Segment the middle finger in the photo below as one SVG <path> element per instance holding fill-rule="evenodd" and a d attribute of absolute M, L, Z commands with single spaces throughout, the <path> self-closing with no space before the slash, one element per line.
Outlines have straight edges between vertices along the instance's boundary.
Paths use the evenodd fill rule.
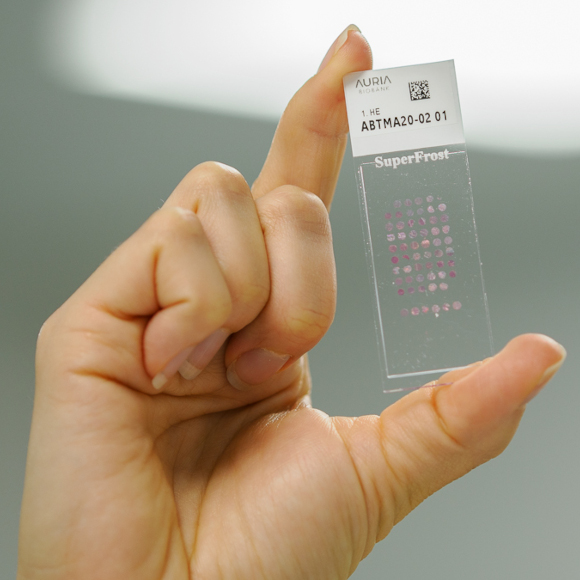
<path fill-rule="evenodd" d="M 202 360 L 196 361 L 196 352 L 193 353 L 193 363 L 199 372 L 201 364 L 206 365 L 230 333 L 236 332 L 251 322 L 260 312 L 268 299 L 270 288 L 267 254 L 258 213 L 248 185 L 240 173 L 231 167 L 219 163 L 207 162 L 194 168 L 182 181 L 167 200 L 165 205 L 181 207 L 195 212 L 200 220 L 209 243 L 220 267 L 232 299 L 232 312 L 222 329 L 213 334 L 196 351 Z"/>

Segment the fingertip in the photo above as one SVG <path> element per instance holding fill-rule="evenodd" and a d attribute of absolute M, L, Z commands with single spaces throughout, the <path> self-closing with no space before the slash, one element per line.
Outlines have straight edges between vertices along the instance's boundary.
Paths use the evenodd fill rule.
<path fill-rule="evenodd" d="M 351 24 L 346 27 L 329 48 L 318 69 L 318 73 L 324 69 L 334 57 L 344 46 L 350 39 L 350 37 L 356 35 L 362 39 L 368 51 L 370 52 L 370 45 L 359 29 L 355 24 Z"/>
<path fill-rule="evenodd" d="M 542 334 L 527 334 L 515 338 L 507 345 L 505 351 L 509 347 L 516 352 L 524 359 L 524 364 L 528 364 L 528 362 L 532 357 L 538 369 L 535 382 L 530 381 L 532 387 L 528 392 L 525 397 L 522 404 L 525 405 L 531 401 L 543 388 L 547 384 L 560 368 L 566 359 L 567 353 L 566 349 L 559 343 L 550 337 Z"/>
<path fill-rule="evenodd" d="M 452 424 L 455 431 L 461 434 L 482 433 L 515 415 L 519 416 L 523 407 L 538 393 L 561 366 L 565 358 L 565 350 L 559 343 L 547 336 L 538 334 L 525 334 L 512 339 L 499 353 L 448 387 L 434 390 L 432 394 L 443 417 Z"/>
<path fill-rule="evenodd" d="M 326 55 L 318 70 L 318 74 L 315 76 L 325 77 L 341 83 L 343 75 L 360 70 L 366 70 L 372 68 L 372 51 L 369 43 L 360 30 L 356 25 L 350 25 L 337 39 Z M 338 46 L 335 45 L 340 42 Z"/>
<path fill-rule="evenodd" d="M 255 199 L 281 185 L 292 184 L 315 193 L 329 206 L 333 195 L 347 141 L 348 125 L 342 79 L 346 74 L 357 71 L 366 70 L 372 67 L 372 57 L 369 44 L 356 27 L 349 26 L 332 45 L 318 72 L 301 87 L 291 100 L 282 117 L 274 138 L 273 144 L 264 167 L 252 189 Z M 346 31 L 346 39 L 340 45 L 341 37 Z"/>
<path fill-rule="evenodd" d="M 180 368 L 190 355 L 193 350 L 193 347 L 188 347 L 168 362 L 162 370 L 154 375 L 151 382 L 152 386 L 156 391 L 160 391 L 176 374 Z"/>
<path fill-rule="evenodd" d="M 547 382 L 545 378 L 546 372 L 554 367 L 559 368 L 566 358 L 566 351 L 564 347 L 549 336 L 529 333 L 521 335 L 509 341 L 502 351 L 494 357 L 506 365 L 506 372 L 515 375 L 524 375 L 533 387 L 542 386 Z"/>
<path fill-rule="evenodd" d="M 346 123 L 346 113 L 340 108 L 345 117 L 338 122 L 334 116 L 336 106 L 344 101 L 344 93 L 342 80 L 345 75 L 354 72 L 372 68 L 372 54 L 370 46 L 366 39 L 355 25 L 349 25 L 333 44 L 324 58 L 317 72 L 295 95 L 286 111 L 286 115 L 291 114 L 298 110 L 302 116 L 308 113 L 313 116 L 310 120 L 306 120 L 306 124 L 313 124 L 320 123 L 322 118 L 327 117 L 331 125 L 326 129 L 322 131 L 326 134 L 345 134 L 348 130 Z M 315 108 L 311 108 L 310 104 L 314 104 Z M 305 107 L 306 102 L 309 106 Z"/>

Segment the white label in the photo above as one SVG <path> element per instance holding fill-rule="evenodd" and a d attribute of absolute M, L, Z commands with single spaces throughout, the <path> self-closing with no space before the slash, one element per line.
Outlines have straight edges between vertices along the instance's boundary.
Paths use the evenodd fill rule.
<path fill-rule="evenodd" d="M 464 138 L 454 65 L 451 60 L 442 62 L 352 73 L 344 77 L 344 84 L 351 140 L 354 157 L 421 148 L 440 146 L 464 142 Z"/>

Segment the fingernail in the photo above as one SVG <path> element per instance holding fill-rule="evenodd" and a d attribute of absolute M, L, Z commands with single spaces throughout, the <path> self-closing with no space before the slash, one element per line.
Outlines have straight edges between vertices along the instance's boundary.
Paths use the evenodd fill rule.
<path fill-rule="evenodd" d="M 328 63 L 333 56 L 337 53 L 340 48 L 346 41 L 348 37 L 348 33 L 351 31 L 360 32 L 360 30 L 355 24 L 351 24 L 340 34 L 331 46 L 325 56 L 322 62 L 319 67 L 318 72 L 320 72 Z"/>
<path fill-rule="evenodd" d="M 232 386 L 240 390 L 246 390 L 253 385 L 262 383 L 268 379 L 283 367 L 283 366 L 289 359 L 291 355 L 283 355 L 264 349 L 254 349 L 242 355 L 227 368 L 227 379 Z"/>
<path fill-rule="evenodd" d="M 165 368 L 152 379 L 152 384 L 155 389 L 158 390 L 162 389 L 165 385 L 176 373 L 181 366 L 191 353 L 194 347 L 189 347 L 179 354 L 167 364 Z"/>
<path fill-rule="evenodd" d="M 207 365 L 221 347 L 229 335 L 228 331 L 224 329 L 219 329 L 213 333 L 192 349 L 191 353 L 179 367 L 179 372 L 182 377 L 187 380 L 191 380 L 197 377 Z"/>
<path fill-rule="evenodd" d="M 564 347 L 560 344 L 556 343 L 561 353 L 561 357 L 559 361 L 547 368 L 539 381 L 537 385 L 532 391 L 524 403 L 525 404 L 529 403 L 542 389 L 545 385 L 555 374 L 559 370 L 566 358 L 567 353 Z"/>

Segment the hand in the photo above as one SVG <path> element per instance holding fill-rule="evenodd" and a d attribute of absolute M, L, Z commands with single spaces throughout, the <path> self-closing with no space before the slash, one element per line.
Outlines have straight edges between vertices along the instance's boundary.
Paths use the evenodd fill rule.
<path fill-rule="evenodd" d="M 106 260 L 98 270 L 44 325 L 37 346 L 37 386 L 22 511 L 18 579 L 23 580 L 115 579 L 132 580 L 347 578 L 377 541 L 429 494 L 502 451 L 514 433 L 528 398 L 546 382 L 563 361 L 563 349 L 548 337 L 528 335 L 514 340 L 496 357 L 443 377 L 448 386 L 420 389 L 387 409 L 380 417 L 332 418 L 310 407 L 310 381 L 305 354 L 320 339 L 332 320 L 336 297 L 328 211 L 346 143 L 347 126 L 342 89 L 343 75 L 370 67 L 370 50 L 359 32 L 349 31 L 332 46 L 320 72 L 297 93 L 282 118 L 266 163 L 251 191 L 237 171 L 218 164 L 204 164 L 191 171 L 162 208 Z"/>

